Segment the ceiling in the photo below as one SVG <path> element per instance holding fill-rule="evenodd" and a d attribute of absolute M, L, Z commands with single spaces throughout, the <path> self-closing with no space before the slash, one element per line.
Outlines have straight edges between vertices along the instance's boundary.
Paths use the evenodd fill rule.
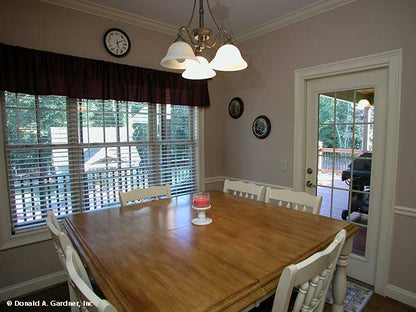
<path fill-rule="evenodd" d="M 221 0 L 210 0 L 210 4 L 216 18 L 220 25 L 232 31 L 236 35 L 244 32 L 256 26 L 288 13 L 309 5 L 318 0 Z M 193 4 L 193 0 L 116 0 L 93 0 L 93 2 L 148 18 L 176 26 L 186 25 L 191 17 Z M 206 25 L 214 28 L 215 25 L 212 23 L 205 0 L 204 0 L 205 16 Z M 194 17 L 193 26 L 197 26 L 198 20 L 198 16 Z M 197 10 L 198 6 L 199 1 L 197 1 Z"/>
<path fill-rule="evenodd" d="M 232 32 L 234 39 L 241 41 L 247 40 L 262 34 L 346 4 L 355 0 L 209 0 L 213 12 L 220 26 Z M 46 2 L 75 9 L 129 23 L 169 34 L 175 34 L 177 28 L 188 24 L 192 12 L 193 0 L 73 0 L 41 0 Z M 204 0 L 205 18 L 205 26 L 215 29 L 215 25 L 210 17 L 206 1 Z M 198 6 L 199 0 L 197 0 L 197 7 L 192 25 L 195 29 L 198 25 Z"/>

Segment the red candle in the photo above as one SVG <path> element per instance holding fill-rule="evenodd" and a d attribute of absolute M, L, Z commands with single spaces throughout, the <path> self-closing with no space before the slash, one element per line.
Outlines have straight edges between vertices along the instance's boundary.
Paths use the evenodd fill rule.
<path fill-rule="evenodd" d="M 193 195 L 193 205 L 196 207 L 206 207 L 210 205 L 210 201 L 209 194 L 205 193 L 199 193 Z"/>

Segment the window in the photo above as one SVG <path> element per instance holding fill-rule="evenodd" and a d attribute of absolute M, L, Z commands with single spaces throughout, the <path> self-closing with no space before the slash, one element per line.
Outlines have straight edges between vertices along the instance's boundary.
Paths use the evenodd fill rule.
<path fill-rule="evenodd" d="M 198 186 L 198 108 L 189 106 L 166 105 L 131 102 L 73 99 L 61 96 L 37 96 L 4 92 L 1 99 L 4 129 L 4 141 L 13 233 L 44 223 L 46 211 L 52 209 L 59 217 L 92 210 L 119 206 L 118 190 L 126 191 L 138 187 L 142 188 L 157 185 L 170 184 L 172 195 L 179 195 L 195 192 Z"/>

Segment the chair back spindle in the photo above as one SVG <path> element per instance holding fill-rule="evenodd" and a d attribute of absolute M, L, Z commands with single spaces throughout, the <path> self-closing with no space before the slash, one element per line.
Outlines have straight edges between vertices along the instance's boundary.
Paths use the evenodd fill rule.
<path fill-rule="evenodd" d="M 274 203 L 281 206 L 304 212 L 308 212 L 314 214 L 319 215 L 322 203 L 322 196 L 316 196 L 303 192 L 297 192 L 289 190 L 283 189 L 276 189 L 269 187 L 266 188 L 265 201 L 267 203 Z"/>
<path fill-rule="evenodd" d="M 332 243 L 324 250 L 316 253 L 298 264 L 293 264 L 286 267 L 281 275 L 277 289 L 273 305 L 272 312 L 287 312 L 293 289 L 297 286 L 299 287 L 298 293 L 293 308 L 293 312 L 321 312 L 324 306 L 327 292 L 339 257 L 346 238 L 346 230 L 341 230 L 335 237 Z"/>
<path fill-rule="evenodd" d="M 119 192 L 119 197 L 121 205 L 123 206 L 131 202 L 141 202 L 146 199 L 152 199 L 150 198 L 159 199 L 163 197 L 171 198 L 170 186 L 167 184 L 163 186 L 154 186 L 147 188 L 143 189 L 139 188 L 126 192 Z"/>
<path fill-rule="evenodd" d="M 226 179 L 224 183 L 224 185 L 223 192 L 246 198 L 255 200 L 262 201 L 264 196 L 264 186 L 260 186 L 253 183 L 249 183 L 242 181 L 233 181 Z"/>

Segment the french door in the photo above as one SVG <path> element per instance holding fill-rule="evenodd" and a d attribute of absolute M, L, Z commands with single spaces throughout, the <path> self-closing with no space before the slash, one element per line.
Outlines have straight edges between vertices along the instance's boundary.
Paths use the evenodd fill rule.
<path fill-rule="evenodd" d="M 381 68 L 359 72 L 308 80 L 306 87 L 306 107 L 307 115 L 305 188 L 306 192 L 323 196 L 321 215 L 354 223 L 359 229 L 353 240 L 353 251 L 347 273 L 351 277 L 373 285 L 375 280 L 377 249 L 383 177 L 384 150 L 388 148 L 386 140 L 386 122 L 388 69 Z"/>

